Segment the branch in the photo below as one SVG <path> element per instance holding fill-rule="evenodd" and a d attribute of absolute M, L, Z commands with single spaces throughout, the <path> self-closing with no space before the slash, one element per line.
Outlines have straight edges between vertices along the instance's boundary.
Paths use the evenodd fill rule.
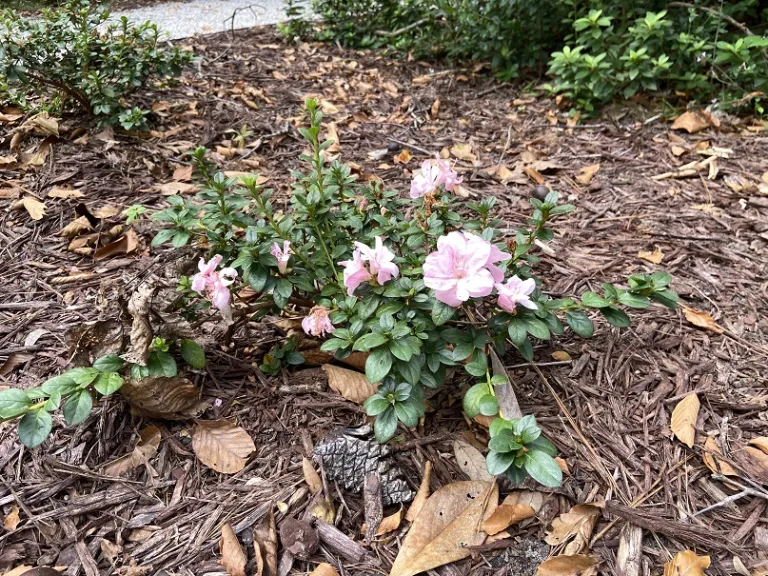
<path fill-rule="evenodd" d="M 730 16 L 710 7 L 700 6 L 684 2 L 675 1 L 669 3 L 667 7 L 682 7 L 704 11 L 717 16 L 727 21 L 744 32 L 748 35 L 754 35 L 747 26 L 739 22 Z"/>
<path fill-rule="evenodd" d="M 391 32 L 378 30 L 374 33 L 379 36 L 390 37 L 396 37 L 410 30 L 430 21 L 430 18 L 424 18 L 397 30 Z"/>
<path fill-rule="evenodd" d="M 76 100 L 88 112 L 92 113 L 92 107 L 89 101 L 79 92 L 67 86 L 63 83 L 53 79 L 43 77 L 31 72 L 27 71 L 24 73 L 29 77 L 41 83 L 55 88 L 67 94 Z"/>

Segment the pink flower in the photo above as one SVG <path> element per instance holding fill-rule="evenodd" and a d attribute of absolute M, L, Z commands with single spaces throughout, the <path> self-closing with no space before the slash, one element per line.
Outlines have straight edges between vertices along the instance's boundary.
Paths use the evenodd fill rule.
<path fill-rule="evenodd" d="M 493 245 L 480 237 L 470 233 L 454 231 L 438 239 L 438 250 L 428 255 L 424 265 L 424 283 L 427 287 L 435 289 L 435 295 L 438 300 L 451 306 L 458 306 L 471 297 L 483 297 L 489 295 L 493 290 L 496 267 L 491 264 L 505 258 L 505 254 L 498 250 L 494 251 Z"/>
<path fill-rule="evenodd" d="M 431 193 L 441 184 L 441 172 L 438 167 L 433 164 L 431 160 L 425 160 L 422 164 L 420 171 L 413 179 L 411 183 L 410 194 L 411 199 L 415 199 Z"/>
<path fill-rule="evenodd" d="M 392 262 L 395 256 L 390 250 L 383 245 L 382 237 L 377 236 L 375 239 L 375 246 L 373 249 L 359 242 L 355 242 L 355 245 L 362 255 L 362 260 L 368 262 L 369 269 L 371 276 L 376 275 L 378 284 L 382 285 L 393 278 L 398 276 L 399 272 L 397 265 Z"/>
<path fill-rule="evenodd" d="M 284 240 L 282 250 L 277 242 L 274 243 L 270 253 L 277 259 L 278 269 L 281 274 L 283 274 L 287 271 L 288 262 L 290 258 L 290 241 Z"/>
<path fill-rule="evenodd" d="M 438 158 L 436 164 L 439 173 L 438 182 L 444 185 L 446 191 L 452 191 L 454 187 L 462 182 L 462 180 L 457 173 L 453 171 L 449 163 L 445 160 Z"/>
<path fill-rule="evenodd" d="M 515 312 L 517 304 L 530 309 L 537 309 L 537 306 L 529 297 L 537 287 L 534 279 L 521 280 L 517 275 L 514 275 L 507 280 L 506 284 L 502 283 L 496 283 L 495 286 L 499 294 L 498 303 L 501 308 L 509 312 Z"/>
<path fill-rule="evenodd" d="M 310 311 L 309 315 L 302 320 L 302 328 L 308 335 L 318 337 L 332 333 L 335 328 L 329 318 L 328 311 L 329 310 L 322 306 L 314 306 Z"/>
<path fill-rule="evenodd" d="M 372 276 L 366 268 L 359 249 L 356 249 L 353 253 L 353 260 L 338 262 L 344 269 L 344 284 L 347 289 L 348 296 L 351 296 L 359 285 L 372 279 Z"/>
<path fill-rule="evenodd" d="M 222 269 L 219 273 L 215 270 L 223 258 L 221 255 L 215 255 L 206 263 L 203 257 L 198 263 L 199 272 L 193 276 L 191 284 L 192 290 L 208 297 L 214 306 L 220 310 L 225 310 L 229 308 L 230 298 L 230 292 L 228 288 L 235 280 L 237 276 L 237 271 L 230 267 Z"/>
<path fill-rule="evenodd" d="M 485 266 L 490 272 L 495 282 L 502 282 L 504 277 L 504 273 L 495 263 L 508 260 L 512 257 L 509 253 L 502 252 L 494 245 L 489 243 L 490 245 L 490 254 Z"/>

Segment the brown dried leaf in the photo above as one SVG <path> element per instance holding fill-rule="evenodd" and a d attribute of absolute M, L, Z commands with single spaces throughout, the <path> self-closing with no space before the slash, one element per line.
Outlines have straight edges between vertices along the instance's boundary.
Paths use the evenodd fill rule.
<path fill-rule="evenodd" d="M 28 131 L 32 130 L 42 135 L 59 135 L 59 130 L 58 119 L 50 117 L 46 112 L 42 112 L 30 118 L 21 126 L 21 129 Z"/>
<path fill-rule="evenodd" d="M 602 511 L 597 507 L 587 504 L 573 506 L 569 512 L 562 514 L 552 521 L 551 529 L 544 540 L 551 545 L 558 545 L 570 540 L 564 551 L 565 555 L 577 554 L 587 548 L 588 542 L 595 524 Z"/>
<path fill-rule="evenodd" d="M 687 149 L 681 146 L 673 145 L 671 147 L 671 152 L 676 156 L 680 156 L 686 153 Z"/>
<path fill-rule="evenodd" d="M 324 114 L 337 114 L 339 111 L 338 107 L 329 101 L 324 99 L 322 99 L 320 103 L 320 108 Z"/>
<path fill-rule="evenodd" d="M 176 168 L 173 173 L 172 177 L 174 181 L 181 182 L 190 182 L 192 179 L 194 167 L 191 165 L 183 166 L 183 165 Z"/>
<path fill-rule="evenodd" d="M 398 154 L 393 157 L 393 161 L 397 164 L 407 164 L 412 158 L 410 150 L 406 148 Z"/>
<path fill-rule="evenodd" d="M 598 560 L 590 556 L 577 554 L 578 555 L 565 555 L 552 557 L 544 561 L 537 569 L 536 576 L 586 576 L 593 573 L 591 569 L 598 564 Z"/>
<path fill-rule="evenodd" d="M 105 204 L 92 212 L 95 217 L 102 220 L 108 219 L 113 217 L 123 212 L 119 206 L 109 204 Z"/>
<path fill-rule="evenodd" d="M 341 147 L 337 124 L 335 122 L 327 123 L 326 130 L 326 140 L 333 141 L 333 144 L 326 149 L 327 153 L 331 154 L 339 152 Z"/>
<path fill-rule="evenodd" d="M 36 198 L 30 196 L 26 196 L 17 203 L 19 208 L 23 207 L 28 213 L 33 220 L 41 220 L 45 214 L 45 204 Z"/>
<path fill-rule="evenodd" d="M 116 320 L 105 320 L 81 324 L 69 330 L 66 334 L 66 341 L 69 347 L 69 355 L 75 366 L 91 365 L 98 358 L 111 354 L 119 354 L 122 348 L 124 331 L 122 323 Z"/>
<path fill-rule="evenodd" d="M 118 239 L 96 250 L 94 254 L 94 260 L 100 260 L 117 255 L 129 254 L 135 251 L 139 246 L 139 237 L 133 228 L 129 228 L 125 234 Z"/>
<path fill-rule="evenodd" d="M 551 355 L 554 360 L 559 361 L 571 361 L 572 359 L 569 353 L 565 351 L 556 351 L 551 353 Z"/>
<path fill-rule="evenodd" d="M 273 510 L 271 506 L 268 513 L 262 520 L 253 530 L 253 538 L 256 551 L 257 568 L 259 576 L 277 576 L 277 533 Z M 263 570 L 266 566 L 267 571 Z"/>
<path fill-rule="evenodd" d="M 506 497 L 502 503 L 502 505 L 514 506 L 524 504 L 530 506 L 536 514 L 540 511 L 544 503 L 545 498 L 545 494 L 539 491 L 517 490 L 512 492 Z"/>
<path fill-rule="evenodd" d="M 307 458 L 303 456 L 302 463 L 302 468 L 305 481 L 309 488 L 310 492 L 314 495 L 322 491 L 323 487 L 322 480 L 314 468 L 312 462 Z"/>
<path fill-rule="evenodd" d="M 458 439 L 453 441 L 453 449 L 456 460 L 460 468 L 467 476 L 471 480 L 484 481 L 488 482 L 493 481 L 494 477 L 487 471 L 486 460 L 482 453 L 476 448 L 469 443 Z"/>
<path fill-rule="evenodd" d="M 575 177 L 576 181 L 585 186 L 590 184 L 594 176 L 600 169 L 601 165 L 599 163 L 593 165 L 587 166 L 581 169 L 580 173 Z"/>
<path fill-rule="evenodd" d="M 480 525 L 496 507 L 498 498 L 498 488 L 494 482 L 469 481 L 452 483 L 441 488 L 430 497 L 420 511 L 403 543 L 391 569 L 390 576 L 411 576 L 466 557 L 471 553 L 468 547 L 482 543 L 486 536 L 480 529 Z"/>
<path fill-rule="evenodd" d="M 437 98 L 433 103 L 430 110 L 430 113 L 433 120 L 438 118 L 441 101 Z"/>
<path fill-rule="evenodd" d="M 671 127 L 674 130 L 684 130 L 690 133 L 696 133 L 716 124 L 715 120 L 709 113 L 702 111 L 688 111 L 677 117 Z"/>
<path fill-rule="evenodd" d="M 78 236 L 84 232 L 92 229 L 90 222 L 86 216 L 81 216 L 69 223 L 69 224 L 59 231 L 59 235 L 68 238 L 72 238 Z"/>
<path fill-rule="evenodd" d="M 155 426 L 149 425 L 141 433 L 137 443 L 132 452 L 121 457 L 105 466 L 103 473 L 108 476 L 120 476 L 129 471 L 144 465 L 157 454 L 158 448 L 162 437 L 160 429 Z"/>
<path fill-rule="evenodd" d="M 431 83 L 433 79 L 433 77 L 427 76 L 420 76 L 412 78 L 412 83 L 415 85 L 426 85 Z"/>
<path fill-rule="evenodd" d="M 178 376 L 174 377 L 152 377 L 144 378 L 139 381 L 127 379 L 119 392 L 130 403 L 133 415 L 154 418 L 161 418 L 173 420 L 184 420 L 195 417 L 200 410 L 200 398 L 201 390 L 186 378 Z"/>
<path fill-rule="evenodd" d="M 427 460 L 425 463 L 424 473 L 418 490 L 406 514 L 406 520 L 413 522 L 419 514 L 430 495 L 430 482 L 432 466 L 431 461 Z"/>
<path fill-rule="evenodd" d="M 545 183 L 545 179 L 541 173 L 535 168 L 531 166 L 523 168 L 523 172 L 532 180 L 538 185 L 542 185 Z"/>
<path fill-rule="evenodd" d="M 13 505 L 10 512 L 6 515 L 3 521 L 3 525 L 5 529 L 12 532 L 16 529 L 21 520 L 20 517 L 20 511 L 18 506 Z"/>
<path fill-rule="evenodd" d="M 48 191 L 47 196 L 50 198 L 81 198 L 85 196 L 83 193 L 78 190 L 73 189 L 59 186 L 54 186 Z"/>
<path fill-rule="evenodd" d="M 736 476 L 739 474 L 726 462 L 722 461 L 714 456 L 713 454 L 722 455 L 719 446 L 713 437 L 707 437 L 703 446 L 704 450 L 702 454 L 703 461 L 708 468 L 714 472 L 729 476 Z"/>
<path fill-rule="evenodd" d="M 219 544 L 219 548 L 221 555 L 221 563 L 227 571 L 230 576 L 246 576 L 245 570 L 247 562 L 247 558 L 245 553 L 232 528 L 229 523 L 225 523 L 222 527 L 222 534 Z"/>
<path fill-rule="evenodd" d="M 768 437 L 762 436 L 764 437 L 757 437 L 750 440 L 748 442 L 749 445 L 755 446 L 767 454 L 768 454 Z"/>
<path fill-rule="evenodd" d="M 385 534 L 399 529 L 403 516 L 403 510 L 402 505 L 397 512 L 384 518 L 379 525 L 378 529 L 376 531 L 376 536 L 381 536 Z"/>
<path fill-rule="evenodd" d="M 227 421 L 221 420 L 219 421 L 199 421 L 194 428 L 192 438 L 192 447 L 198 459 L 208 467 L 218 472 L 230 474 L 236 473 L 243 469 L 249 456 L 256 448 L 251 438 L 245 430 L 234 425 Z"/>
<path fill-rule="evenodd" d="M 155 189 L 163 195 L 168 196 L 178 194 L 191 194 L 198 191 L 198 185 L 176 181 L 172 181 L 161 185 L 156 185 Z"/>
<path fill-rule="evenodd" d="M 329 364 L 326 364 L 321 367 L 328 377 L 329 386 L 348 400 L 359 404 L 363 404 L 367 398 L 376 393 L 377 386 L 370 383 L 367 379 L 364 374 Z"/>
<path fill-rule="evenodd" d="M 144 282 L 134 291 L 129 300 L 127 308 L 132 317 L 132 322 L 130 336 L 130 350 L 121 356 L 127 362 L 142 365 L 146 364 L 154 334 L 149 318 L 149 313 L 155 290 L 155 286 L 149 282 Z"/>
<path fill-rule="evenodd" d="M 477 160 L 477 156 L 473 153 L 471 144 L 467 143 L 459 144 L 454 144 L 450 149 L 451 154 L 455 157 L 465 161 L 474 162 Z"/>
<path fill-rule="evenodd" d="M 695 425 L 700 408 L 700 402 L 696 393 L 691 393 L 681 400 L 674 409 L 671 416 L 671 430 L 676 437 L 690 448 L 693 447 L 695 436 Z"/>
<path fill-rule="evenodd" d="M 664 565 L 664 576 L 704 576 L 704 570 L 710 566 L 710 556 L 697 556 L 696 553 L 690 550 L 685 550 L 680 552 L 671 560 Z"/>
<path fill-rule="evenodd" d="M 14 370 L 34 358 L 34 355 L 20 352 L 12 352 L 0 367 L 0 376 L 4 377 L 9 375 Z"/>
<path fill-rule="evenodd" d="M 683 309 L 685 317 L 691 324 L 717 333 L 723 333 L 724 329 L 718 325 L 709 313 L 692 309 L 687 307 Z"/>
<path fill-rule="evenodd" d="M 659 247 L 655 247 L 654 252 L 646 251 L 641 251 L 638 253 L 638 257 L 654 264 L 659 264 L 663 260 L 664 254 Z"/>
<path fill-rule="evenodd" d="M 535 511 L 530 505 L 524 504 L 518 504 L 512 505 L 502 504 L 495 509 L 491 516 L 482 523 L 481 529 L 490 535 L 494 535 L 504 530 L 513 524 L 535 516 Z"/>
<path fill-rule="evenodd" d="M 331 564 L 325 563 L 320 563 L 312 572 L 310 576 L 339 576 L 337 571 Z"/>

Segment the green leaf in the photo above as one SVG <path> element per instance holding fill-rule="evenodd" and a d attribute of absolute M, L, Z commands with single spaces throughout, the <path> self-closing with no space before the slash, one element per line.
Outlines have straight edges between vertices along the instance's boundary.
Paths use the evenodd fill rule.
<path fill-rule="evenodd" d="M 123 383 L 123 378 L 118 374 L 114 372 L 103 372 L 96 380 L 93 385 L 98 392 L 104 396 L 111 395 L 122 387 Z"/>
<path fill-rule="evenodd" d="M 525 446 L 530 450 L 536 450 L 544 452 L 553 457 L 557 454 L 558 451 L 555 445 L 550 441 L 542 436 L 529 443 Z"/>
<path fill-rule="evenodd" d="M 463 361 L 468 358 L 472 355 L 475 349 L 474 342 L 459 342 L 454 348 L 452 352 L 452 357 L 454 361 L 459 362 Z"/>
<path fill-rule="evenodd" d="M 631 292 L 623 292 L 619 294 L 618 301 L 622 304 L 629 307 L 633 308 L 642 309 L 650 307 L 650 301 L 647 297 L 630 293 Z"/>
<path fill-rule="evenodd" d="M 392 366 L 393 358 L 388 349 L 382 348 L 376 348 L 368 357 L 366 361 L 365 370 L 366 376 L 370 383 L 374 383 L 381 382 L 389 372 Z"/>
<path fill-rule="evenodd" d="M 676 309 L 679 298 L 678 294 L 671 290 L 667 289 L 657 292 L 653 292 L 650 296 L 651 299 L 673 310 Z"/>
<path fill-rule="evenodd" d="M 368 318 L 373 315 L 377 308 L 379 303 L 379 299 L 374 296 L 367 296 L 355 306 L 355 311 L 360 319 L 364 320 Z"/>
<path fill-rule="evenodd" d="M 498 417 L 491 421 L 489 428 L 489 433 L 491 437 L 494 437 L 501 433 L 504 430 L 513 430 L 513 423 L 501 417 Z"/>
<path fill-rule="evenodd" d="M 0 391 L 0 418 L 7 419 L 23 414 L 32 404 L 30 399 L 23 390 L 15 388 L 10 388 Z"/>
<path fill-rule="evenodd" d="M 377 441 L 381 443 L 388 441 L 395 433 L 397 429 L 398 418 L 394 408 L 392 406 L 391 408 L 378 415 L 374 423 L 374 431 Z"/>
<path fill-rule="evenodd" d="M 158 232 L 155 236 L 151 242 L 151 246 L 155 247 L 161 245 L 166 242 L 172 237 L 176 235 L 176 229 L 163 229 Z"/>
<path fill-rule="evenodd" d="M 51 415 L 44 410 L 40 409 L 35 411 L 28 413 L 20 420 L 18 428 L 18 433 L 20 441 L 28 448 L 33 448 L 41 444 L 51 432 L 53 421 Z"/>
<path fill-rule="evenodd" d="M 515 345 L 518 345 L 527 339 L 527 329 L 525 323 L 518 317 L 513 317 L 510 322 L 508 328 L 508 333 L 511 340 Z"/>
<path fill-rule="evenodd" d="M 203 347 L 192 339 L 185 339 L 180 342 L 180 349 L 182 357 L 186 363 L 194 368 L 203 369 L 206 363 L 205 353 Z"/>
<path fill-rule="evenodd" d="M 591 291 L 586 291 L 582 296 L 582 302 L 585 306 L 593 308 L 604 308 L 610 306 L 610 302 L 604 298 L 600 296 L 595 292 Z"/>
<path fill-rule="evenodd" d="M 67 371 L 61 376 L 67 376 L 73 380 L 77 384 L 81 387 L 84 387 L 92 383 L 100 373 L 96 368 L 83 367 L 79 368 L 75 368 Z"/>
<path fill-rule="evenodd" d="M 410 340 L 406 338 L 403 339 L 393 340 L 389 343 L 389 349 L 395 357 L 405 362 L 409 362 L 418 349 L 410 345 Z"/>
<path fill-rule="evenodd" d="M 516 453 L 514 452 L 498 452 L 492 451 L 487 454 L 486 463 L 487 471 L 494 476 L 506 472 L 513 464 Z"/>
<path fill-rule="evenodd" d="M 334 353 L 338 350 L 347 346 L 348 346 L 348 342 L 344 340 L 337 338 L 332 338 L 322 343 L 320 347 L 322 351 L 330 353 Z"/>
<path fill-rule="evenodd" d="M 487 357 L 484 351 L 479 349 L 476 349 L 472 356 L 471 362 L 465 365 L 465 370 L 470 374 L 477 377 L 485 376 L 487 371 Z"/>
<path fill-rule="evenodd" d="M 364 403 L 364 407 L 368 415 L 373 416 L 377 416 L 393 406 L 390 401 L 380 394 L 376 394 L 369 397 Z"/>
<path fill-rule="evenodd" d="M 49 379 L 44 382 L 41 387 L 43 391 L 50 395 L 56 393 L 62 395 L 66 395 L 72 392 L 78 388 L 78 384 L 71 378 L 67 372 L 60 375 Z"/>
<path fill-rule="evenodd" d="M 399 420 L 409 428 L 415 427 L 418 423 L 421 412 L 417 405 L 418 399 L 411 399 L 401 402 L 397 402 L 395 405 L 395 411 Z"/>
<path fill-rule="evenodd" d="M 498 452 L 506 452 L 515 451 L 521 449 L 522 445 L 517 442 L 514 434 L 511 429 L 503 429 L 489 440 L 488 447 L 492 450 Z"/>
<path fill-rule="evenodd" d="M 150 353 L 148 358 L 147 367 L 151 376 L 159 376 L 172 377 L 177 375 L 177 365 L 175 360 L 172 355 L 167 352 L 157 351 Z"/>
<path fill-rule="evenodd" d="M 552 456 L 542 451 L 535 450 L 526 453 L 524 463 L 525 469 L 532 478 L 541 484 L 548 487 L 559 487 L 562 483 L 562 471 Z"/>
<path fill-rule="evenodd" d="M 120 357 L 115 354 L 109 354 L 111 355 L 104 356 L 94 361 L 93 366 L 95 368 L 101 372 L 118 372 L 124 365 L 124 361 Z"/>
<path fill-rule="evenodd" d="M 506 471 L 506 475 L 512 485 L 515 486 L 519 485 L 528 477 L 528 473 L 526 472 L 524 468 L 520 468 L 516 466 L 510 466 Z"/>
<path fill-rule="evenodd" d="M 464 395 L 463 400 L 463 409 L 469 418 L 473 418 L 479 414 L 480 414 L 480 404 L 483 397 L 489 394 L 488 384 L 484 382 L 480 382 L 470 387 Z"/>
<path fill-rule="evenodd" d="M 578 335 L 586 338 L 591 337 L 594 333 L 594 328 L 592 322 L 586 315 L 581 312 L 575 311 L 568 311 L 566 314 L 566 321 L 573 331 Z"/>
<path fill-rule="evenodd" d="M 376 333 L 369 333 L 357 339 L 354 344 L 352 349 L 355 351 L 359 351 L 366 352 L 371 350 L 380 346 L 388 341 L 388 337 L 382 334 Z"/>
<path fill-rule="evenodd" d="M 431 314 L 431 319 L 436 326 L 440 326 L 444 324 L 453 317 L 456 309 L 436 300 L 433 306 Z"/>
<path fill-rule="evenodd" d="M 531 342 L 526 338 L 523 342 L 519 344 L 515 344 L 515 347 L 524 359 L 528 361 L 533 361 L 534 356 L 533 352 L 533 348 Z"/>
<path fill-rule="evenodd" d="M 624 311 L 612 306 L 607 308 L 603 308 L 599 311 L 611 325 L 621 328 L 625 328 L 631 325 L 631 321 L 628 315 Z"/>
<path fill-rule="evenodd" d="M 550 333 L 546 324 L 537 318 L 533 317 L 527 317 L 523 319 L 527 332 L 536 338 L 544 340 L 550 340 Z"/>
<path fill-rule="evenodd" d="M 480 399 L 479 408 L 481 414 L 485 416 L 493 416 L 499 414 L 499 407 L 495 396 L 490 394 L 486 394 Z"/>
<path fill-rule="evenodd" d="M 131 377 L 135 380 L 140 380 L 149 376 L 151 372 L 147 366 L 142 366 L 138 364 L 131 365 L 130 373 Z"/>
<path fill-rule="evenodd" d="M 43 406 L 43 409 L 49 412 L 52 412 L 58 409 L 61 401 L 61 395 L 57 393 L 53 393 L 47 400 Z"/>
<path fill-rule="evenodd" d="M 276 282 L 275 289 L 275 293 L 283 298 L 287 300 L 291 295 L 293 290 L 293 286 L 289 280 L 285 279 L 281 279 Z"/>
<path fill-rule="evenodd" d="M 63 415 L 68 424 L 73 425 L 77 425 L 86 419 L 92 410 L 92 399 L 90 391 L 86 390 L 81 390 L 76 392 L 66 400 L 63 406 Z"/>

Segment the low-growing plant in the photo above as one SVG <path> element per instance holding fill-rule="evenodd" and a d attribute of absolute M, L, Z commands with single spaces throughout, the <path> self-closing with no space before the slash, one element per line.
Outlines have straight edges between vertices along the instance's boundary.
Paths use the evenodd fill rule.
<path fill-rule="evenodd" d="M 191 53 L 163 43 L 158 27 L 148 22 L 136 26 L 123 17 L 117 22 L 108 21 L 110 14 L 106 8 L 93 8 L 89 0 L 68 0 L 58 9 L 43 9 L 40 14 L 24 16 L 15 10 L 6 9 L 0 12 L 0 99 L 34 109 L 45 109 L 55 112 L 75 108 L 89 113 L 105 122 L 119 123 L 126 129 L 140 128 L 145 124 L 148 111 L 128 103 L 128 96 L 152 82 L 164 82 L 177 75 L 191 59 Z"/>
<path fill-rule="evenodd" d="M 441 387 L 450 372 L 461 368 L 474 382 L 464 393 L 464 409 L 469 417 L 500 415 L 495 388 L 507 384 L 506 377 L 490 374 L 489 353 L 502 354 L 513 349 L 526 360 L 534 359 L 533 343 L 570 330 L 587 338 L 595 331 L 590 314 L 597 313 L 610 324 L 625 328 L 630 322 L 623 308 L 648 308 L 654 301 L 674 309 L 678 296 L 668 288 L 671 278 L 666 272 L 631 276 L 625 287 L 604 283 L 601 294 L 586 291 L 580 298 L 552 298 L 533 274 L 535 242 L 553 239 L 550 221 L 571 211 L 573 206 L 559 203 L 556 191 L 542 200 L 531 198 L 533 213 L 527 226 L 519 228 L 508 238 L 498 238 L 502 223 L 494 216 L 495 197 L 463 204 L 451 192 L 461 180 L 445 159 L 426 160 L 412 181 L 408 199 L 376 178 L 360 183 L 349 167 L 337 161 L 327 165 L 325 152 L 334 142 L 320 139 L 322 114 L 315 100 L 306 101 L 307 126 L 300 129 L 312 152 L 301 156 L 309 170 L 297 174 L 289 204 L 260 185 L 256 175 L 232 179 L 214 170 L 202 148 L 192 154 L 204 187 L 194 198 L 169 197 L 170 207 L 152 216 L 167 225 L 152 242 L 204 246 L 213 257 L 200 259 L 198 274 L 181 280 L 181 289 L 194 311 L 213 305 L 226 318 L 233 319 L 231 286 L 240 278 L 255 294 L 241 310 L 253 312 L 253 318 L 278 310 L 289 316 L 303 317 L 301 324 L 306 335 L 323 339 L 320 349 L 342 360 L 354 352 L 366 353 L 365 374 L 370 383 L 379 383 L 378 392 L 365 403 L 379 441 L 386 441 L 396 433 L 398 422 L 414 427 L 424 415 L 425 389 Z M 499 416 L 493 423 L 490 471 L 506 473 L 517 482 L 527 473 L 546 485 L 559 484 L 561 476 L 550 444 L 542 439 L 533 417 L 508 422 Z M 274 348 L 265 358 L 262 368 L 270 373 L 303 360 L 292 341 Z M 230 262 L 230 268 L 218 269 L 223 262 Z M 515 464 L 501 470 L 503 462 Z"/>

